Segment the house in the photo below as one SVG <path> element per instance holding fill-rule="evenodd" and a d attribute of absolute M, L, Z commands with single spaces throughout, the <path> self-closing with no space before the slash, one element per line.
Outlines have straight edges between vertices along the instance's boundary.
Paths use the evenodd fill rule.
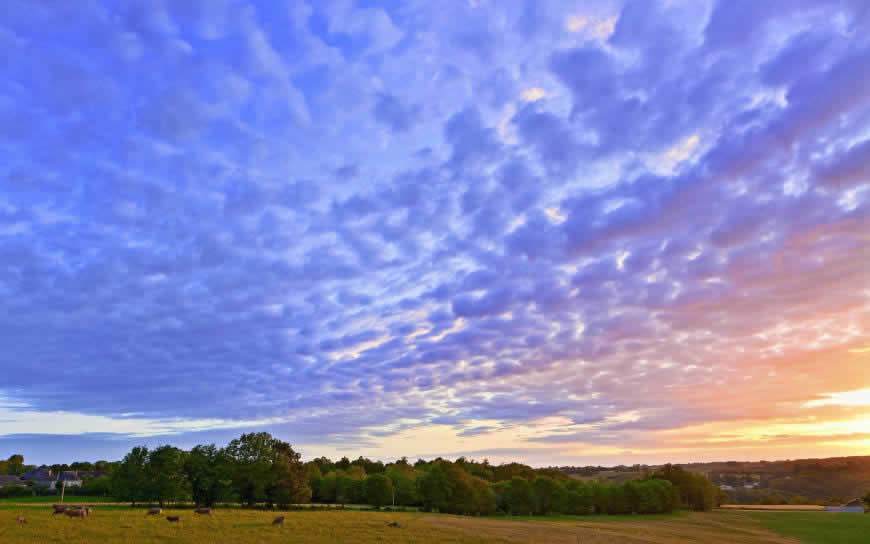
<path fill-rule="evenodd" d="M 82 484 L 82 480 L 80 476 L 78 471 L 62 471 L 59 475 L 57 481 L 62 482 L 65 487 L 80 487 Z"/>
<path fill-rule="evenodd" d="M 27 471 L 20 476 L 20 478 L 24 483 L 31 482 L 36 486 L 48 487 L 52 487 L 56 484 L 57 478 L 50 469 L 40 468 L 35 468 Z"/>
<path fill-rule="evenodd" d="M 0 475 L 0 488 L 9 485 L 25 485 L 25 483 L 20 476 L 16 475 Z"/>

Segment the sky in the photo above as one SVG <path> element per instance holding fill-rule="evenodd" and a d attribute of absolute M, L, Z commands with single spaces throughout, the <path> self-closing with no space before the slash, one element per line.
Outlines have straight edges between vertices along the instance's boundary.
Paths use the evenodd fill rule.
<path fill-rule="evenodd" d="M 0 20 L 0 364 L 0 458 L 20 452 L 30 464 L 120 458 L 134 445 L 224 443 L 244 432 L 265 430 L 293 444 L 305 457 L 460 457 L 529 463 L 535 466 L 774 459 L 870 454 L 870 8 L 865 0 L 581 1 L 512 0 L 292 1 L 209 0 L 75 1 L 5 0 Z"/>

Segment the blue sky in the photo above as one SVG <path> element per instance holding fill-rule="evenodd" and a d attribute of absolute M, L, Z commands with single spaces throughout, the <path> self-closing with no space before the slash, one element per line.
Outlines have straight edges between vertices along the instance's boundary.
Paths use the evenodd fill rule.
<path fill-rule="evenodd" d="M 862 0 L 568 2 L 515 0 L 262 2 L 224 0 L 47 2 L 6 0 L 0 23 L 0 292 L 0 456 L 21 452 L 31 463 L 119 457 L 134 444 L 222 442 L 247 430 L 269 430 L 312 456 L 466 455 L 541 464 L 603 463 L 864 453 L 870 449 L 870 377 L 867 370 L 870 269 L 870 10 Z"/>

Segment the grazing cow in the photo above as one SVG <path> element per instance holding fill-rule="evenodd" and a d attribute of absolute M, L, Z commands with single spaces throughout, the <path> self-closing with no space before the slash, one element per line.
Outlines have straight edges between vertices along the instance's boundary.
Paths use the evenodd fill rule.
<path fill-rule="evenodd" d="M 176 523 L 180 522 L 180 516 L 166 516 L 166 520 L 171 523 Z"/>
<path fill-rule="evenodd" d="M 85 511 L 81 509 L 68 509 L 64 511 L 64 514 L 70 517 L 78 517 L 83 519 L 87 516 L 86 515 Z"/>
<path fill-rule="evenodd" d="M 212 509 L 210 508 L 198 508 L 194 510 L 194 513 L 202 515 L 212 515 Z"/>
<path fill-rule="evenodd" d="M 64 513 L 68 508 L 69 510 L 69 505 L 60 504 L 56 504 L 54 505 L 53 506 L 54 510 L 54 514 Z"/>
<path fill-rule="evenodd" d="M 162 514 L 162 508 L 149 508 L 146 513 L 146 517 L 152 515 L 157 515 Z"/>
<path fill-rule="evenodd" d="M 388 527 L 399 528 L 401 527 L 399 523 L 394 521 L 392 522 L 388 522 L 387 525 Z"/>
<path fill-rule="evenodd" d="M 272 523 L 273 526 L 278 525 L 283 526 L 281 527 L 285 526 L 285 516 L 277 516 L 279 517 L 275 517 Z"/>
<path fill-rule="evenodd" d="M 19 514 L 16 518 L 16 520 L 19 524 L 23 524 L 26 523 L 26 519 L 24 516 L 20 515 Z"/>

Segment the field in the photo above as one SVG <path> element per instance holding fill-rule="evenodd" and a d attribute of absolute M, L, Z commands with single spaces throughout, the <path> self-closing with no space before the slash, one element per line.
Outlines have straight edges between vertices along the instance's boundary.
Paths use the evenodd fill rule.
<path fill-rule="evenodd" d="M 867 544 L 870 540 L 870 515 L 842 513 L 787 512 L 789 513 L 756 513 L 752 514 L 765 528 L 781 534 L 795 537 L 800 542 L 806 544 Z"/>
<path fill-rule="evenodd" d="M 284 513 L 287 519 L 285 527 L 273 527 L 270 522 L 276 514 L 264 511 L 236 509 L 218 510 L 212 518 L 194 515 L 191 510 L 166 510 L 163 515 L 181 515 L 181 525 L 170 524 L 162 517 L 145 517 L 144 509 L 116 506 L 98 506 L 90 519 L 51 518 L 51 509 L 43 505 L 12 506 L 0 504 L 0 541 L 5 544 L 46 543 L 162 543 L 197 544 L 210 542 L 261 543 L 389 543 L 432 544 L 442 542 L 460 544 L 515 544 L 529 542 L 548 544 L 664 544 L 688 542 L 704 542 L 728 544 L 847 544 L 865 543 L 870 530 L 870 516 L 849 514 L 732 512 L 688 513 L 661 516 L 518 518 L 477 518 L 434 514 L 357 511 L 297 511 Z M 29 523 L 18 525 L 15 515 L 25 515 Z M 402 526 L 394 529 L 386 524 L 395 520 Z"/>
<path fill-rule="evenodd" d="M 825 507 L 816 505 L 764 505 L 742 504 L 736 504 L 734 505 L 723 505 L 721 508 L 729 510 L 742 510 L 773 511 L 825 511 Z"/>

